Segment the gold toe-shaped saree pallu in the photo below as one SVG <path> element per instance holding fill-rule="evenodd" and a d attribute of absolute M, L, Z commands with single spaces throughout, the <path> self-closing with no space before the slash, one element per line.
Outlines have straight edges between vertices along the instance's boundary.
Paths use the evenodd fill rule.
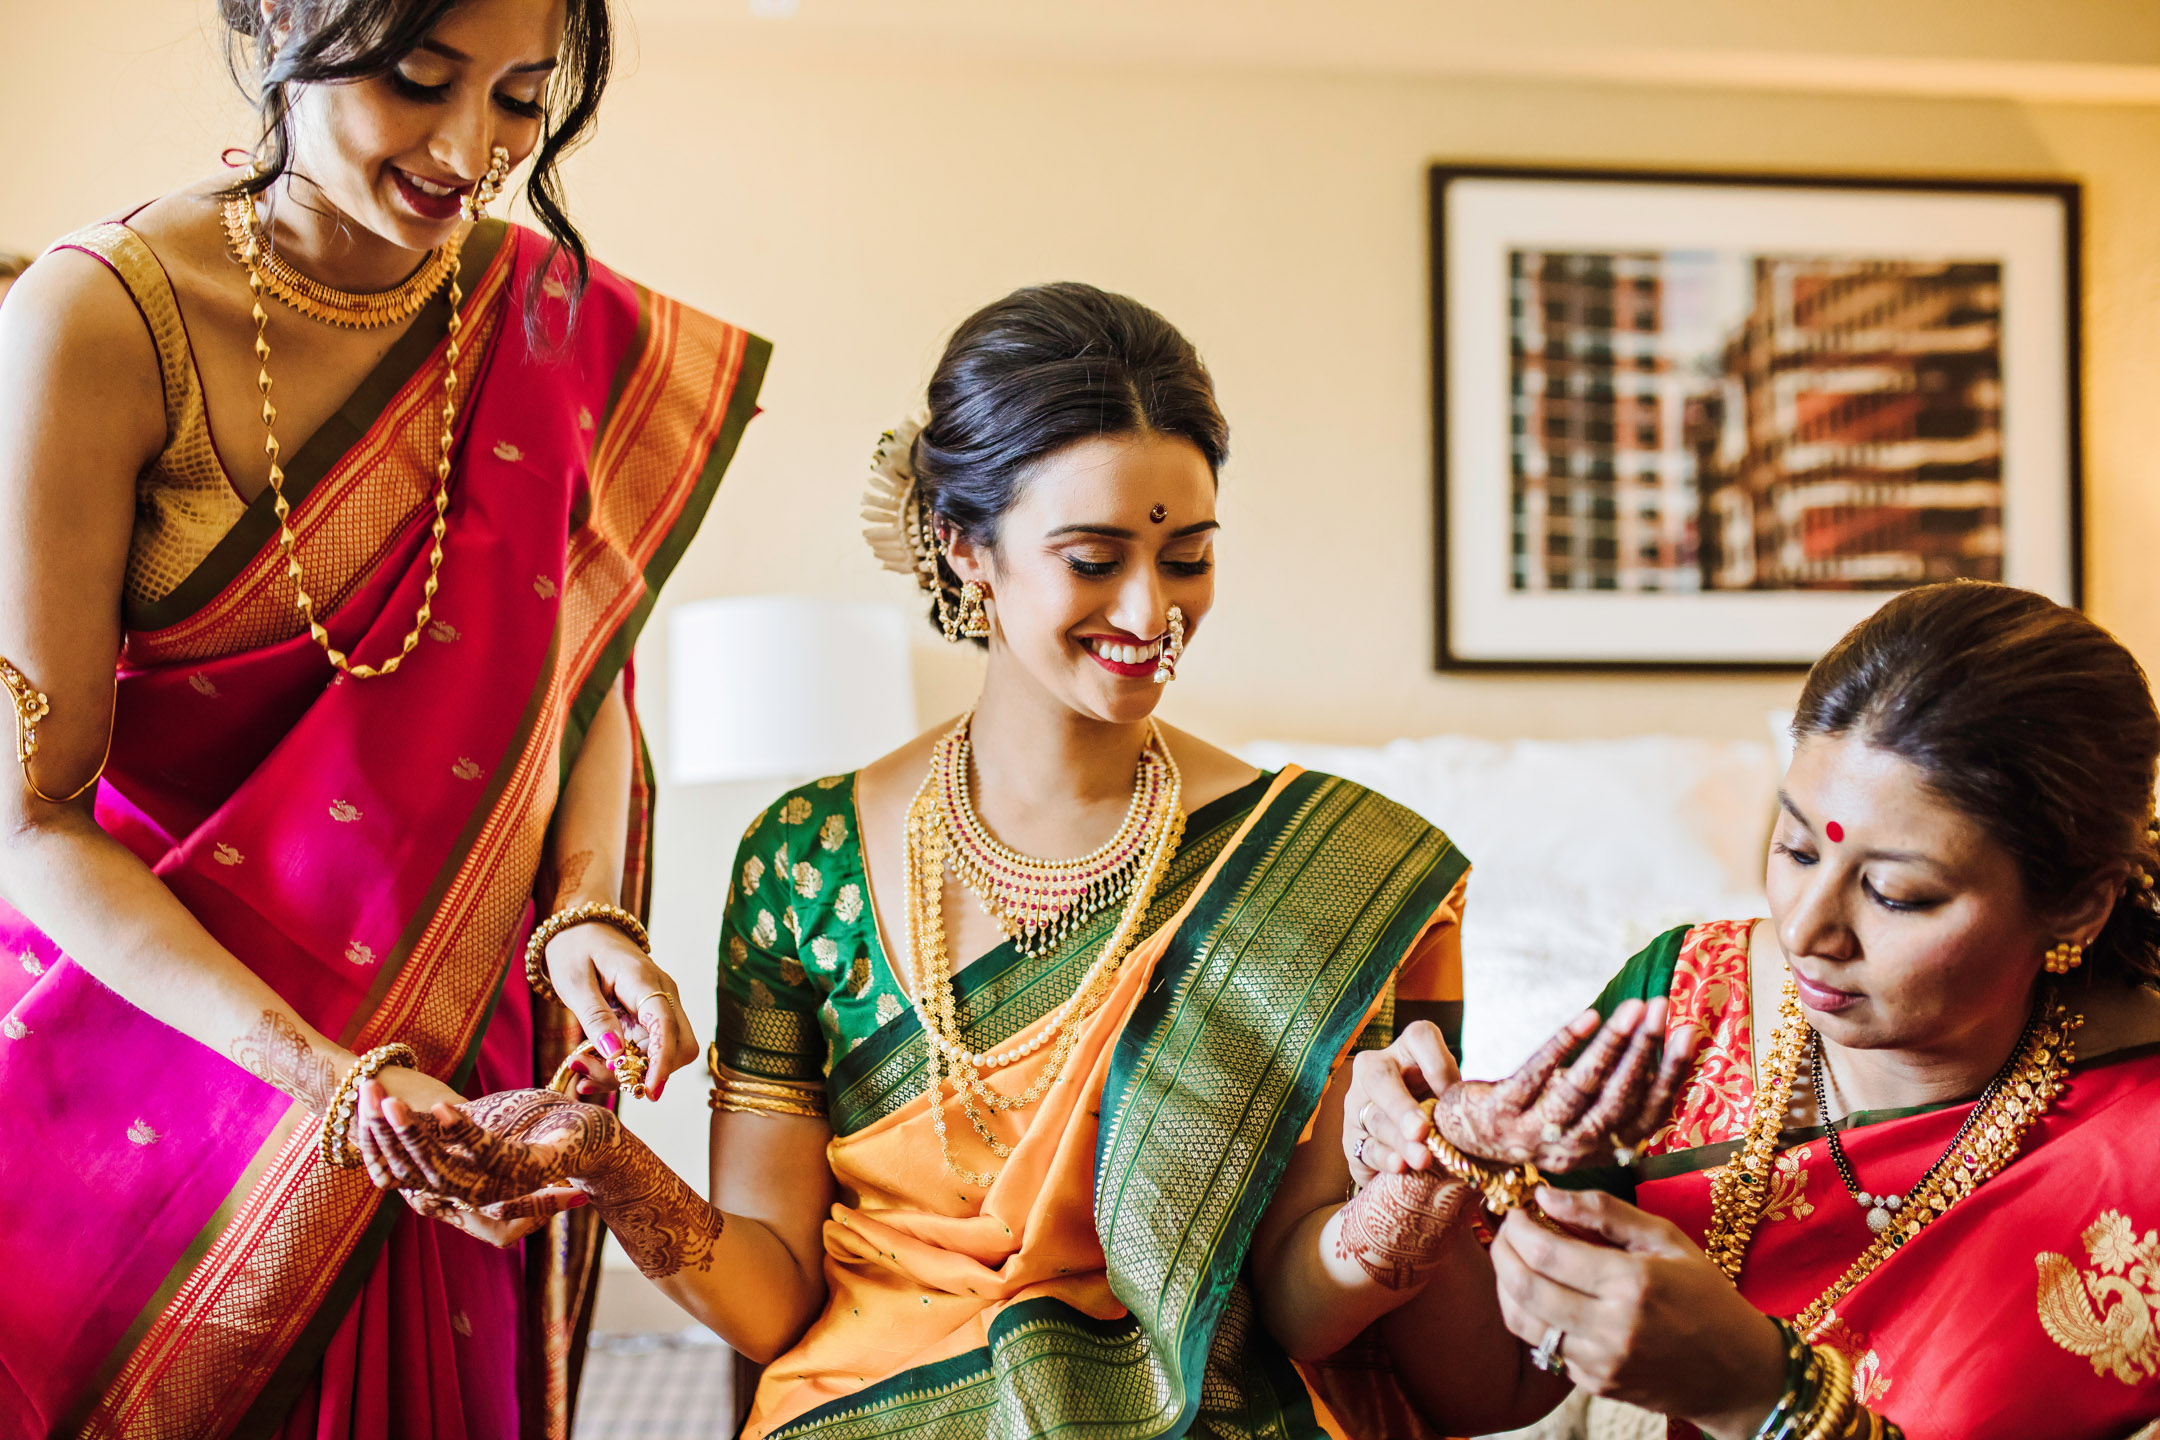
<path fill-rule="evenodd" d="M 513 970 L 554 805 L 593 715 L 619 676 L 657 591 L 696 529 L 752 412 L 768 352 L 764 343 L 596 268 L 575 328 L 556 350 L 527 339 L 521 309 L 530 285 L 560 331 L 567 273 L 533 232 L 483 224 L 466 247 L 467 342 L 443 584 L 423 644 L 395 676 L 360 682 L 337 676 L 298 624 L 267 494 L 174 586 L 129 599 L 112 762 L 97 798 L 98 822 L 144 859 L 204 926 L 320 1030 L 357 1050 L 404 1040 L 428 1072 L 459 1085 L 499 1042 L 525 1085 L 545 1077 L 576 1028 L 559 1007 L 535 1010 Z M 341 1398 L 322 1358 L 375 1271 L 403 1205 L 320 1158 L 312 1115 L 226 1058 L 171 1031 L 108 992 L 15 911 L 0 905 L 0 1124 L 0 1435 L 196 1439 L 277 1432 L 301 1395 L 424 1436 L 502 1421 L 504 1436 L 562 1436 L 598 1232 L 584 1215 L 561 1217 L 525 1247 L 521 1302 L 491 1320 L 457 1296 L 430 1298 L 446 1325 L 436 1373 L 390 1375 L 391 1409 L 373 1387 Z M 441 300 L 287 470 L 300 556 L 337 646 L 372 661 L 397 646 L 424 584 L 443 358 Z M 426 1429 L 429 1397 L 452 1392 L 468 1355 L 520 1392 L 510 1414 Z M 648 884 L 649 763 L 637 766 L 626 895 L 641 901 Z M 110 225 L 71 240 L 150 293 L 142 254 Z"/>
<path fill-rule="evenodd" d="M 981 1145 L 947 1089 L 947 1122 L 964 1166 L 998 1166 L 987 1190 L 962 1183 L 946 1169 L 922 1090 L 923 1036 L 911 1011 L 897 1015 L 833 1066 L 833 1166 L 843 1197 L 825 1227 L 830 1303 L 802 1342 L 766 1370 L 747 1437 L 1184 1435 L 1203 1417 L 1210 1434 L 1309 1438 L 1332 1432 L 1297 1371 L 1264 1334 L 1239 1275 L 1251 1235 L 1335 1068 L 1388 998 L 1391 980 L 1422 939 L 1455 924 L 1467 862 L 1442 833 L 1401 807 L 1338 777 L 1288 771 L 1183 881 L 1174 870 L 1150 923 L 1055 1083 L 1033 1108 L 992 1121 L 1017 1144 L 1001 1164 Z M 1047 1058 L 1041 1050 L 989 1078 L 1007 1093 L 1024 1090 Z M 1000 1040 L 1022 1045 L 1044 1019 Z"/>

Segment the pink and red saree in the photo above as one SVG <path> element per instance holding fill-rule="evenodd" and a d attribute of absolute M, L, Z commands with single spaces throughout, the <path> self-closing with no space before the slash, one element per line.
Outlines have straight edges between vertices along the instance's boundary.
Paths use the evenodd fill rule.
<path fill-rule="evenodd" d="M 596 268 L 573 331 L 558 354 L 529 344 L 519 311 L 548 247 L 532 232 L 486 224 L 468 241 L 464 402 L 440 595 L 425 642 L 397 675 L 359 683 L 337 676 L 298 626 L 267 503 L 260 503 L 181 587 L 156 605 L 129 607 L 111 764 L 98 796 L 98 820 L 151 865 L 205 927 L 321 1030 L 358 1051 L 394 1039 L 414 1045 L 426 1070 L 476 1092 L 542 1081 L 577 1032 L 567 1011 L 535 1007 L 515 968 L 557 793 L 661 586 L 696 529 L 752 413 L 767 344 Z M 0 911 L 0 1276 L 0 1435 L 506 1438 L 563 1435 L 599 1239 L 589 1211 L 561 1217 L 518 1250 L 497 1251 L 375 1192 L 363 1173 L 324 1167 L 309 1112 L 227 1060 L 120 1001 L 4 904 Z M 288 481 L 302 558 L 338 646 L 370 660 L 396 647 L 424 582 L 443 326 L 425 317 L 296 461 Z M 638 766 L 625 897 L 637 905 L 647 887 L 649 768 Z M 548 275 L 542 309 L 560 321 L 565 289 Z"/>

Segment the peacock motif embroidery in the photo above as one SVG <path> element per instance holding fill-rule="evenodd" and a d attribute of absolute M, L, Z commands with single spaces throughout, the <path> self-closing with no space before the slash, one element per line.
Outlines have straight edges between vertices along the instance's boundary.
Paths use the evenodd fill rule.
<path fill-rule="evenodd" d="M 2065 1350 L 2089 1360 L 2097 1376 L 2111 1376 L 2129 1386 L 2160 1374 L 2160 1230 L 2148 1230 L 2141 1236 L 2125 1213 L 2113 1209 L 2102 1212 L 2081 1236 L 2091 1268 L 2080 1267 L 2073 1258 L 2047 1251 L 2036 1256 L 2038 1319 L 2050 1337 Z"/>

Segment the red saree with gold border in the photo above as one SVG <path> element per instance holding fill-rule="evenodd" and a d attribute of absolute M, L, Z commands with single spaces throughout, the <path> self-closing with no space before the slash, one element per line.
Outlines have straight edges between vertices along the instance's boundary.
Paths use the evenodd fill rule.
<path fill-rule="evenodd" d="M 466 360 L 442 585 L 425 641 L 397 675 L 359 683 L 337 675 L 299 627 L 266 496 L 169 597 L 127 608 L 112 762 L 97 797 L 99 823 L 148 862 L 202 924 L 318 1028 L 356 1050 L 399 1039 L 450 1084 L 492 1089 L 537 1083 L 577 1034 L 567 1011 L 535 1008 L 516 967 L 555 802 L 596 709 L 619 677 L 659 589 L 696 530 L 753 411 L 769 347 L 596 266 L 568 341 L 548 352 L 527 340 L 521 302 L 537 280 L 543 317 L 562 321 L 567 289 L 535 233 L 489 223 L 467 241 Z M 318 1157 L 315 1118 L 289 1098 L 109 993 L 12 909 L 0 906 L 0 1288 L 0 1435 L 165 1436 L 564 1436 L 597 1252 L 598 1226 L 582 1211 L 507 1252 L 426 1220 Z M 287 485 L 303 564 L 336 644 L 365 660 L 391 653 L 410 624 L 424 585 L 446 301 L 439 300 L 340 414 L 296 456 Z M 638 905 L 646 893 L 651 784 L 640 744 L 624 895 Z"/>
<path fill-rule="evenodd" d="M 1835 1304 L 1812 1338 L 1848 1355 L 1863 1403 L 1919 1440 L 2123 1440 L 2160 1415 L 2160 1058 L 2160 1045 L 2078 1059 L 2065 1092 L 2030 1130 L 2011 1164 L 1885 1259 Z M 1710 1175 L 1736 1152 L 1755 1100 L 1757 1042 L 1751 1004 L 1748 920 L 1675 929 L 1631 962 L 1597 1002 L 1607 1015 L 1625 998 L 1670 997 L 1669 1036 L 1695 1026 L 1706 1037 L 1696 1071 L 1671 1124 L 1649 1143 L 1630 1176 L 1635 1204 L 1674 1222 L 1700 1244 L 1710 1224 Z M 1738 1281 L 1741 1293 L 1765 1312 L 1794 1317 L 1828 1289 L 1873 1240 L 1862 1211 L 1845 1189 L 1817 1127 L 1781 1136 L 1771 1190 Z M 1970 1106 L 1958 1103 L 1915 1110 L 1854 1113 L 1836 1123 L 1850 1162 L 1868 1189 L 1900 1194 L 1917 1182 L 1949 1145 Z M 2077 984 L 2061 992 L 2075 1010 Z"/>

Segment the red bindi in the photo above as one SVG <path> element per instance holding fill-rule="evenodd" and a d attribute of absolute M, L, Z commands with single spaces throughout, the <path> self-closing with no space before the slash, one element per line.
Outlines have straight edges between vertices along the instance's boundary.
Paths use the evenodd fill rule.
<path fill-rule="evenodd" d="M 1841 843 L 1845 837 L 1845 832 L 1843 827 L 1840 823 L 1833 820 L 1828 822 L 1825 827 L 1825 834 L 1832 843 Z"/>

